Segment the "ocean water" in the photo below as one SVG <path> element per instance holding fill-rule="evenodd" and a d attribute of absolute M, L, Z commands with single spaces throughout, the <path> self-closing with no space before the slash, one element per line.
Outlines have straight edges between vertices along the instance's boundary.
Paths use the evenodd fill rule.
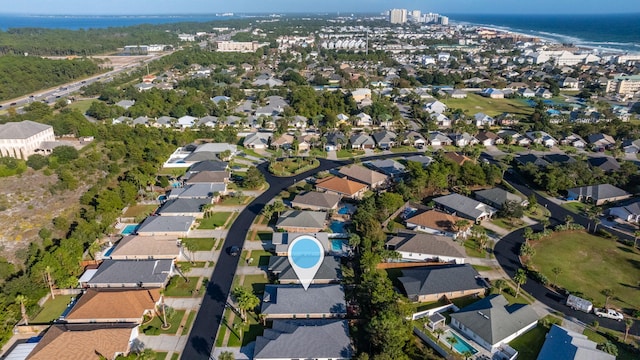
<path fill-rule="evenodd" d="M 471 15 L 456 14 L 450 16 L 452 23 L 483 25 L 499 29 L 507 30 L 539 37 L 562 43 L 568 43 L 597 49 L 627 52 L 640 52 L 640 14 L 615 14 L 593 15 Z"/>
<path fill-rule="evenodd" d="M 124 27 L 145 24 L 160 24 L 186 22 L 208 22 L 218 20 L 225 20 L 237 18 L 239 16 L 218 16 L 214 14 L 206 15 L 140 15 L 122 16 L 116 15 L 110 16 L 64 15 L 14 15 L 0 14 L 0 30 L 5 31 L 12 28 L 21 28 L 28 27 L 58 29 L 66 29 L 73 30 L 95 28 Z"/>

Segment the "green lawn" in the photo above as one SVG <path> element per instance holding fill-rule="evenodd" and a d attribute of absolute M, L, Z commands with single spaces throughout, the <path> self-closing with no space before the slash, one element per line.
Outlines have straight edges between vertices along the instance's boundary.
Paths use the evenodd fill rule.
<path fill-rule="evenodd" d="M 96 99 L 83 99 L 85 100 L 80 100 L 72 102 L 71 104 L 66 107 L 70 109 L 75 109 L 79 111 L 84 115 L 94 101 L 99 101 Z"/>
<path fill-rule="evenodd" d="M 249 200 L 253 197 L 249 196 L 236 197 L 234 196 L 226 196 L 216 205 L 225 206 L 232 206 L 243 205 L 249 202 Z"/>
<path fill-rule="evenodd" d="M 162 167 L 158 172 L 158 175 L 175 176 L 182 176 L 185 174 L 189 167 L 167 168 Z"/>
<path fill-rule="evenodd" d="M 466 99 L 446 99 L 440 100 L 444 103 L 451 109 L 461 109 L 466 113 L 471 116 L 479 112 L 482 112 L 490 116 L 495 116 L 505 112 L 522 115 L 528 115 L 532 114 L 534 109 L 520 99 L 493 99 L 470 93 Z"/>
<path fill-rule="evenodd" d="M 493 267 L 481 265 L 472 265 L 472 266 L 475 270 L 479 272 L 484 271 L 488 271 L 495 270 L 495 268 Z"/>
<path fill-rule="evenodd" d="M 264 250 L 251 250 L 250 252 L 246 251 L 242 252 L 241 262 L 248 265 L 255 266 L 267 266 L 269 261 L 269 257 L 273 255 L 269 252 Z M 250 260 L 249 259 L 253 259 L 250 265 L 247 261 Z"/>
<path fill-rule="evenodd" d="M 600 293 L 604 289 L 611 289 L 615 293 L 609 303 L 621 308 L 640 309 L 640 297 L 637 290 L 638 278 L 640 278 L 640 254 L 634 252 L 628 247 L 609 239 L 594 236 L 583 231 L 557 233 L 548 238 L 533 243 L 535 254 L 531 260 L 531 264 L 551 281 L 555 283 L 555 276 L 551 269 L 558 267 L 561 271 L 557 279 L 559 285 L 574 293 L 581 293 L 585 297 L 592 300 L 595 306 L 603 306 L 606 297 Z"/>
<path fill-rule="evenodd" d="M 231 219 L 228 221 L 226 227 L 225 225 L 225 229 L 229 229 L 232 225 L 235 220 L 239 215 L 239 212 L 233 212 L 231 215 Z"/>
<path fill-rule="evenodd" d="M 350 158 L 356 156 L 364 155 L 366 151 L 362 150 L 357 150 L 341 149 L 336 152 L 337 157 L 340 158 Z"/>
<path fill-rule="evenodd" d="M 576 201 L 571 201 L 573 202 L 569 202 L 562 204 L 562 207 L 574 213 L 579 214 L 583 213 L 586 206 L 584 203 Z"/>
<path fill-rule="evenodd" d="M 191 297 L 196 286 L 199 278 L 197 277 L 188 277 L 189 282 L 186 282 L 184 278 L 180 276 L 175 276 L 170 279 L 165 291 L 165 295 L 169 297 Z"/>
<path fill-rule="evenodd" d="M 185 264 L 190 267 L 193 268 L 204 268 L 206 264 L 206 262 L 204 261 L 198 261 L 192 262 L 185 261 L 181 262 L 178 262 L 177 264 L 179 268 L 182 264 Z M 212 264 L 211 266 L 213 266 Z"/>
<path fill-rule="evenodd" d="M 467 254 L 467 256 L 471 257 L 482 258 L 486 258 L 486 254 L 485 253 L 480 251 L 478 246 L 475 240 L 470 238 L 465 240 L 463 245 Z"/>
<path fill-rule="evenodd" d="M 135 218 L 141 216 L 146 216 L 152 213 L 158 206 L 156 205 L 135 205 L 127 208 L 126 212 L 123 215 L 123 217 L 130 217 Z"/>
<path fill-rule="evenodd" d="M 413 152 L 417 151 L 417 149 L 411 146 L 397 146 L 399 147 L 394 147 L 389 150 L 393 153 L 404 153 Z"/>
<path fill-rule="evenodd" d="M 30 320 L 30 323 L 37 324 L 44 324 L 49 323 L 54 320 L 58 318 L 66 308 L 69 303 L 73 297 L 73 295 L 57 295 L 54 300 L 50 298 L 49 300 L 45 302 L 43 307 L 40 311 L 34 318 Z"/>
<path fill-rule="evenodd" d="M 312 156 L 319 158 L 326 158 L 327 156 L 327 152 L 321 149 L 315 148 L 314 148 L 309 151 L 309 155 Z"/>
<path fill-rule="evenodd" d="M 637 351 L 637 344 L 635 348 L 635 353 L 630 345 L 621 343 L 616 340 L 619 336 L 625 336 L 613 332 L 609 333 L 606 329 L 600 328 L 596 331 L 591 328 L 586 328 L 583 333 L 590 340 L 595 342 L 599 344 L 603 343 L 609 340 L 618 348 L 618 354 L 615 359 L 622 360 L 637 360 L 638 356 Z"/>
<path fill-rule="evenodd" d="M 184 335 L 188 334 L 189 331 L 197 314 L 197 311 L 191 311 L 188 316 L 184 326 L 183 332 L 183 336 Z"/>
<path fill-rule="evenodd" d="M 540 323 L 546 321 L 540 321 L 537 326 L 528 332 L 518 337 L 508 344 L 519 352 L 518 359 L 531 360 L 536 360 L 539 353 L 544 343 L 546 334 L 550 328 Z M 544 318 L 546 319 L 551 323 L 557 323 L 561 324 L 561 320 L 552 316 L 548 316 Z"/>
<path fill-rule="evenodd" d="M 198 229 L 215 229 L 224 225 L 227 220 L 232 214 L 231 212 L 215 212 L 211 213 L 209 217 L 204 218 L 200 220 L 200 224 Z"/>
<path fill-rule="evenodd" d="M 255 341 L 256 337 L 263 334 L 264 328 L 259 322 L 254 313 L 248 313 L 248 322 L 244 323 L 237 315 L 234 320 L 233 330 L 230 335 L 228 341 L 227 346 L 232 347 L 238 347 L 246 345 L 251 342 Z"/>
<path fill-rule="evenodd" d="M 273 232 L 259 231 L 257 233 L 257 239 L 259 239 L 261 241 L 271 241 L 273 237 Z"/>
<path fill-rule="evenodd" d="M 313 158 L 305 157 L 291 157 L 293 158 L 288 158 L 277 161 L 272 161 L 269 166 L 269 171 L 273 174 L 277 176 L 290 176 L 310 170 L 319 166 L 320 164 L 318 160 Z"/>
<path fill-rule="evenodd" d="M 261 274 L 256 274 L 254 275 L 245 275 L 244 280 L 242 286 L 252 289 L 255 294 L 258 295 L 263 294 L 265 286 L 268 282 L 268 281 L 265 275 Z"/>
<path fill-rule="evenodd" d="M 185 310 L 174 310 L 172 316 L 166 318 L 167 322 L 171 325 L 170 328 L 165 330 L 161 328 L 162 324 L 162 320 L 159 316 L 155 316 L 152 321 L 145 325 L 141 325 L 142 331 L 145 335 L 150 335 L 169 334 L 171 335 L 176 334 L 181 321 L 185 313 Z"/>
<path fill-rule="evenodd" d="M 183 244 L 187 243 L 187 244 L 191 245 L 192 243 L 193 247 L 193 251 L 208 251 L 212 250 L 215 244 L 215 239 L 213 238 L 186 238 L 182 239 Z"/>

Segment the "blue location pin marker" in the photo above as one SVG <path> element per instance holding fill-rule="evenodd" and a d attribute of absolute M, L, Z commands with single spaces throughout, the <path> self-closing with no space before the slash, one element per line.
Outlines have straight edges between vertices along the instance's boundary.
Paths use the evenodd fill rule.
<path fill-rule="evenodd" d="M 288 259 L 294 271 L 298 277 L 305 290 L 306 291 L 313 280 L 324 259 L 324 249 L 319 240 L 312 236 L 308 235 L 301 235 L 293 240 L 289 245 L 288 250 Z"/>

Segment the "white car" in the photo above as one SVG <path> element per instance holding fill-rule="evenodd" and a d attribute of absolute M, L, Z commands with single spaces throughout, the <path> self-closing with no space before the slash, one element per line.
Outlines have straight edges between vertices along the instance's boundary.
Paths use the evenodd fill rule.
<path fill-rule="evenodd" d="M 619 321 L 623 320 L 625 318 L 624 317 L 621 313 L 616 311 L 612 309 L 607 309 L 601 308 L 603 309 L 596 309 L 598 308 L 594 309 L 594 314 L 598 316 L 599 317 L 603 317 L 613 319 Z"/>

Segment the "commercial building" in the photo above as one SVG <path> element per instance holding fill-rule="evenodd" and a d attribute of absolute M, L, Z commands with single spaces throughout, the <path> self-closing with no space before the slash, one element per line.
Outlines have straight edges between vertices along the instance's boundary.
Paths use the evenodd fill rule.
<path fill-rule="evenodd" d="M 408 13 L 407 9 L 393 9 L 391 10 L 390 11 L 389 20 L 391 24 L 403 24 L 407 22 L 407 17 Z"/>
<path fill-rule="evenodd" d="M 0 125 L 0 156 L 11 157 L 21 159 L 26 159 L 31 155 L 44 151 L 43 143 L 56 141 L 52 126 L 38 123 L 28 120 L 20 122 L 11 122 Z"/>

